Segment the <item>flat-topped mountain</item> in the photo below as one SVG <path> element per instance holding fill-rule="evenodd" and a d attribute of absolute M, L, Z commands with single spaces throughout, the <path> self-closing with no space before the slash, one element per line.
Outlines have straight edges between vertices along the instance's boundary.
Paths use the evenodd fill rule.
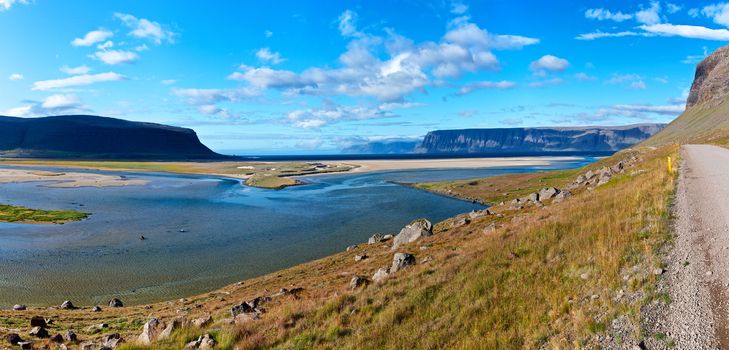
<path fill-rule="evenodd" d="M 429 132 L 416 149 L 417 153 L 443 154 L 448 153 L 483 153 L 506 152 L 569 152 L 573 151 L 584 152 L 604 152 L 615 151 L 629 147 L 645 140 L 662 129 L 665 124 L 637 124 L 633 125 L 608 127 L 574 127 L 506 128 L 443 130 Z"/>
<path fill-rule="evenodd" d="M 190 129 L 150 123 L 128 121 L 119 119 L 86 115 L 68 115 L 37 118 L 21 118 L 0 116 L 0 157 L 57 158 L 118 159 L 214 159 L 226 157 L 214 152 L 200 142 L 195 132 Z"/>

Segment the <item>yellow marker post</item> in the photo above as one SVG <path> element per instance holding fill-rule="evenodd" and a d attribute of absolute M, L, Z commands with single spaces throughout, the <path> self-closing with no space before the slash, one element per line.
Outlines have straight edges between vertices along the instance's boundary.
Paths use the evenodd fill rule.
<path fill-rule="evenodd" d="M 673 170 L 672 172 L 672 160 L 670 156 L 668 158 L 667 156 L 667 161 L 668 173 L 671 174 L 672 174 Z"/>

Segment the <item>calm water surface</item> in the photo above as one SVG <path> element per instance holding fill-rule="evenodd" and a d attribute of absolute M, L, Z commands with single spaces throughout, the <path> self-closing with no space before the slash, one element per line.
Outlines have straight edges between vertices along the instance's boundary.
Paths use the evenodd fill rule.
<path fill-rule="evenodd" d="M 100 305 L 112 297 L 118 297 L 130 304 L 163 300 L 209 291 L 233 282 L 260 275 L 341 251 L 348 245 L 364 242 L 374 233 L 395 233 L 414 218 L 425 217 L 435 222 L 482 206 L 395 184 L 475 178 L 500 174 L 577 167 L 595 160 L 591 157 L 579 157 L 572 161 L 556 161 L 550 166 L 436 170 L 432 169 L 320 176 L 304 178 L 309 184 L 276 191 L 248 187 L 235 180 L 208 177 L 150 173 L 106 172 L 149 181 L 148 185 L 117 188 L 47 188 L 38 183 L 0 184 L 0 202 L 45 209 L 72 209 L 93 213 L 89 220 L 61 225 L 33 225 L 0 223 L 0 308 L 18 303 L 33 305 L 52 305 L 69 298 L 79 305 Z M 148 239 L 139 240 L 141 234 Z"/>

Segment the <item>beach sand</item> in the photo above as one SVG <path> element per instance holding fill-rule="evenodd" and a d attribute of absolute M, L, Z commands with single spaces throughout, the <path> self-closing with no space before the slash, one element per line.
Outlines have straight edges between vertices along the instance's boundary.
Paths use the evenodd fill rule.
<path fill-rule="evenodd" d="M 516 157 L 494 158 L 462 158 L 440 159 L 423 159 L 401 160 L 345 160 L 336 162 L 355 165 L 358 167 L 348 172 L 365 172 L 395 170 L 420 169 L 445 169 L 468 168 L 482 168 L 516 166 L 544 166 L 549 165 L 556 161 L 567 161 L 581 159 L 578 157 L 563 157 Z M 329 162 L 322 161 L 324 164 Z"/>
<path fill-rule="evenodd" d="M 42 182 L 52 182 L 46 187 L 65 188 L 92 187 L 115 187 L 135 185 L 144 185 L 148 181 L 140 180 L 128 180 L 118 176 L 88 173 L 72 172 L 52 172 L 22 169 L 0 169 L 0 183 Z"/>

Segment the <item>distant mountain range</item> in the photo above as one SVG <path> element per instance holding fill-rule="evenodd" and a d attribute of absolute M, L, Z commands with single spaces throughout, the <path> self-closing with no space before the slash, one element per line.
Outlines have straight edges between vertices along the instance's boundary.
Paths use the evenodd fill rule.
<path fill-rule="evenodd" d="M 20 118 L 0 116 L 0 157 L 55 158 L 114 159 L 147 159 L 170 160 L 197 159 L 218 159 L 227 157 L 214 152 L 200 142 L 195 132 L 191 129 L 88 115 L 68 115 L 37 118 Z"/>
<path fill-rule="evenodd" d="M 617 151 L 644 141 L 664 128 L 666 124 L 638 124 L 622 126 L 566 127 L 515 128 L 464 129 L 456 130 L 439 130 L 430 132 L 420 141 L 379 141 L 349 146 L 344 153 L 377 154 L 411 153 L 430 154 L 467 154 L 490 153 L 539 153 L 562 152 L 604 152 Z"/>

